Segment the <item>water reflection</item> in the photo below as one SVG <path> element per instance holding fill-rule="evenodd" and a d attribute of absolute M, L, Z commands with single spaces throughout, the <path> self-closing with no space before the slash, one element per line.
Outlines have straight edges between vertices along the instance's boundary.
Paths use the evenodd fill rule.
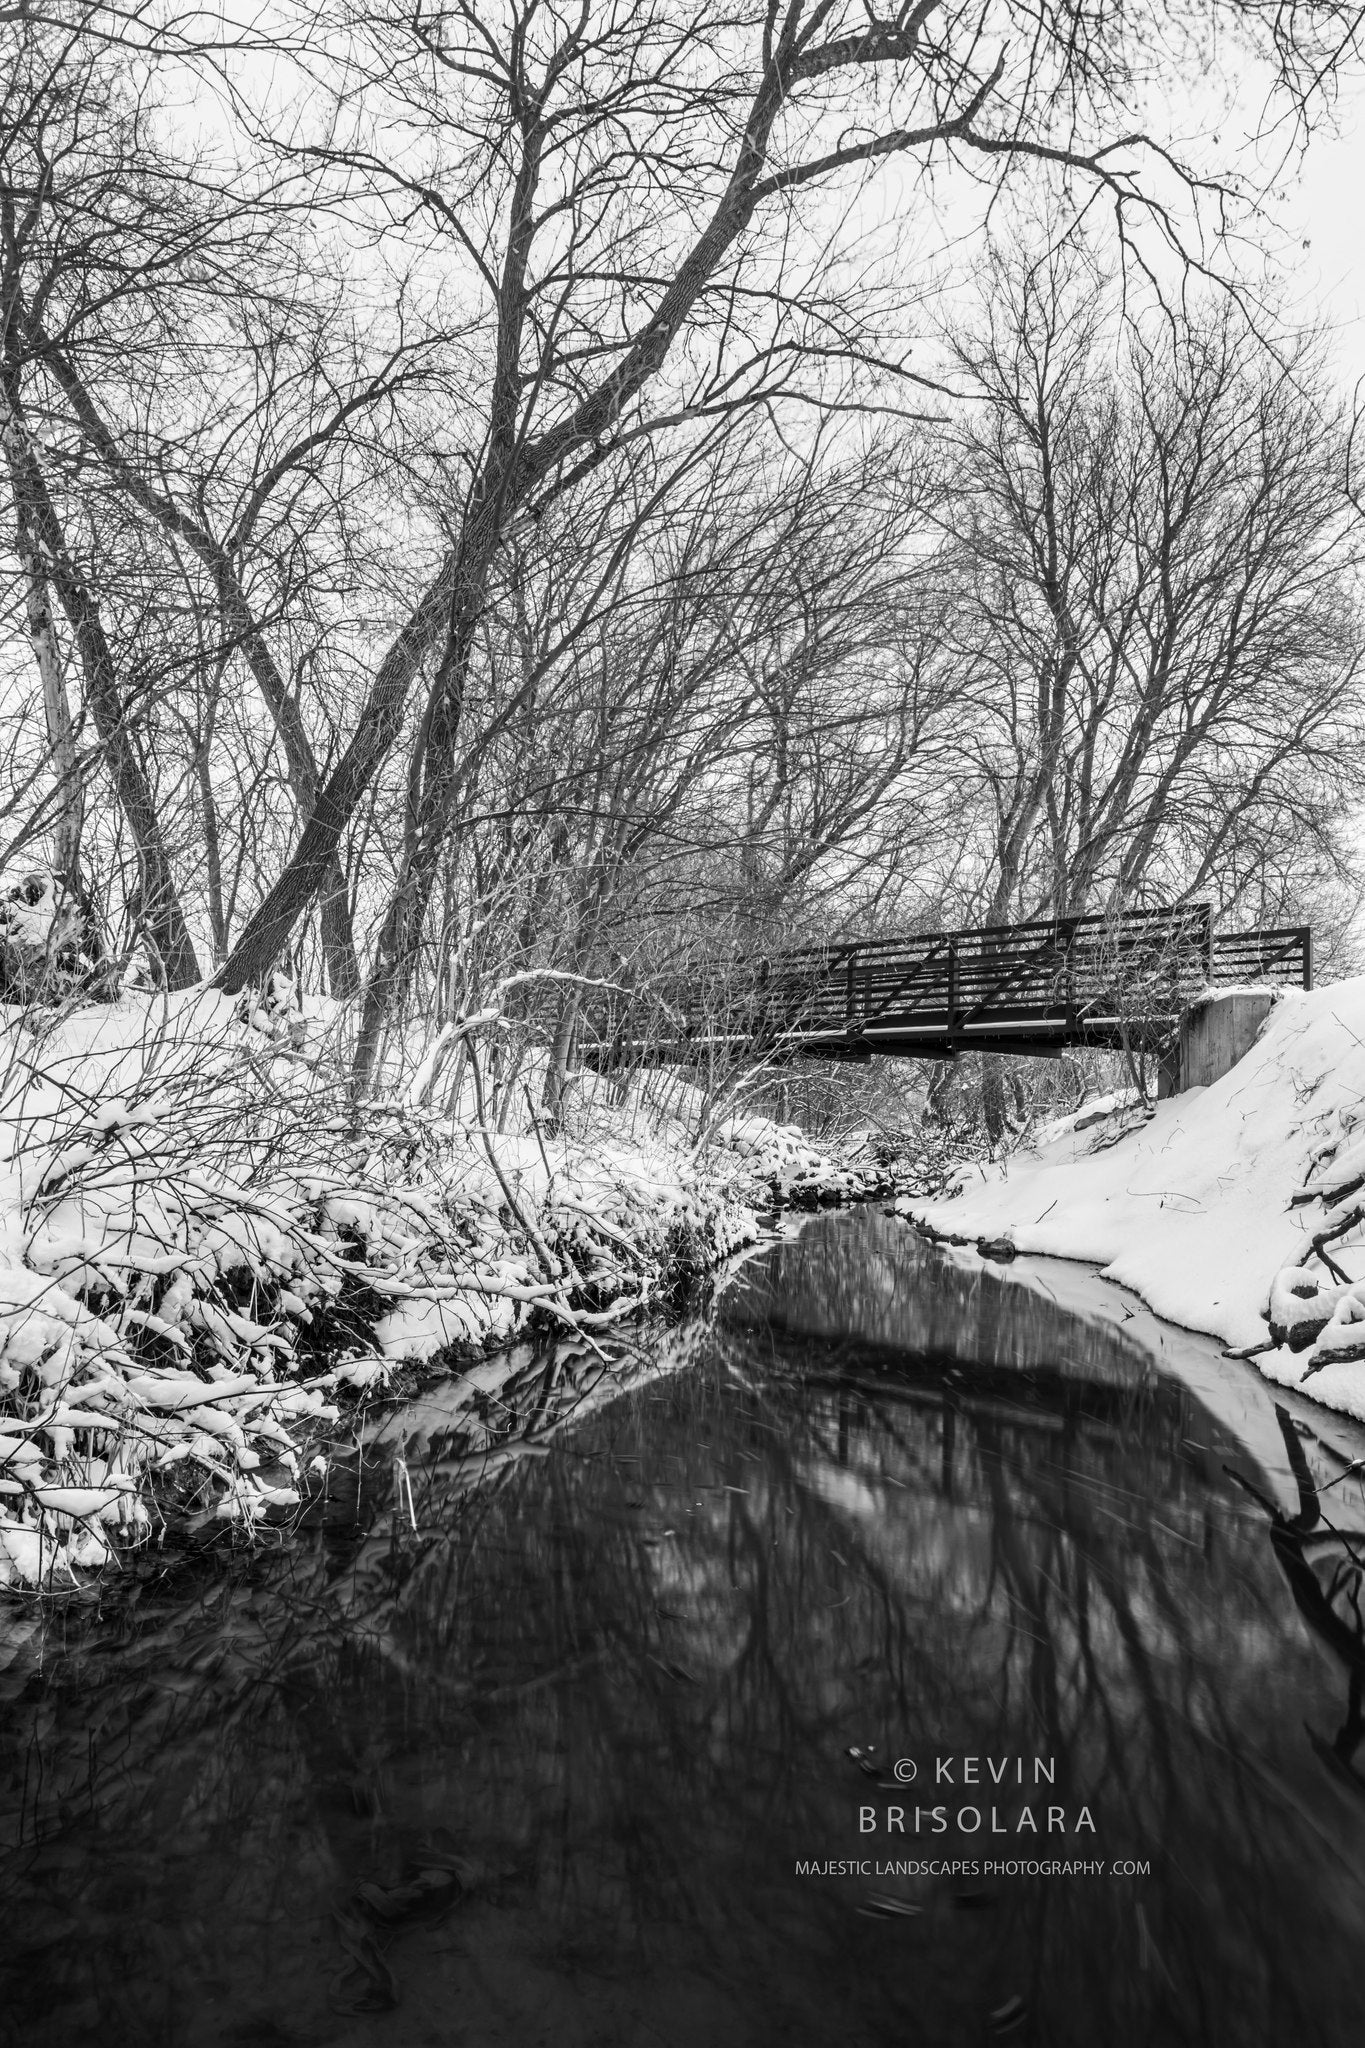
<path fill-rule="evenodd" d="M 1362 1681 L 1365 1677 L 1365 1622 L 1361 1610 L 1362 1559 L 1365 1529 L 1339 1527 L 1324 1513 L 1320 1489 L 1313 1478 L 1300 1436 L 1284 1407 L 1277 1407 L 1276 1413 L 1298 1489 L 1298 1512 L 1289 1517 L 1243 1474 L 1234 1474 L 1242 1488 L 1262 1506 L 1268 1518 L 1272 1546 L 1297 1606 L 1306 1623 L 1345 1673 L 1347 1684 L 1346 1708 L 1340 1727 L 1330 1744 L 1309 1727 L 1308 1736 L 1319 1756 L 1335 1770 L 1357 1795 L 1365 1795 L 1365 1774 L 1354 1760 L 1365 1736 L 1365 1717 L 1362 1713 Z M 1354 1477 L 1352 1467 L 1341 1478 Z"/>
<path fill-rule="evenodd" d="M 1236 1440 L 1130 1336 L 1023 1303 L 1010 1278 L 927 1253 L 885 1218 L 824 1220 L 753 1267 L 709 1319 L 660 1339 L 623 1394 L 594 1357 L 562 1350 L 518 1361 L 513 1379 L 446 1388 L 396 1418 L 313 1538 L 270 1560 L 204 1559 L 129 1583 L 100 1621 L 79 1610 L 12 1650 L 3 1688 L 2 2038 L 47 2043 L 557 2043 L 1093 2042 L 1354 2043 L 1365 2020 L 1357 1951 L 1365 1904 L 1365 1812 L 1360 1799 L 1360 1489 L 1282 1418 L 1299 1504 L 1290 1514 Z M 1103 1862 L 1103 1876 L 902 1875 L 877 1864 L 1061 1859 Z M 888 1772 L 897 1757 L 954 1773 L 917 1838 L 886 1831 L 917 1802 Z M 1054 1760 L 1055 1788 L 961 1787 L 962 1758 Z M 868 1875 L 797 1877 L 796 1862 L 870 1862 Z M 1110 1875 L 1116 1861 L 1150 1862 L 1150 1876 Z"/>

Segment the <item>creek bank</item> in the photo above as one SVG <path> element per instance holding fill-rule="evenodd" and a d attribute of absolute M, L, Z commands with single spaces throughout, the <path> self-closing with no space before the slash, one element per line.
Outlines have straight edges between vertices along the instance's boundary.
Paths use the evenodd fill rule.
<path fill-rule="evenodd" d="M 714 1117 L 687 1083 L 581 1077 L 572 1115 L 551 1132 L 524 1086 L 492 1123 L 476 1059 L 439 1110 L 423 1073 L 406 1093 L 356 1106 L 345 1097 L 344 1070 L 297 1015 L 243 1010 L 211 990 L 175 996 L 128 995 L 45 1021 L 12 1009 L 2 1021 L 7 1053 L 0 1096 L 0 1584 L 60 1586 L 168 1527 L 252 1526 L 295 1514 L 309 1489 L 312 1443 L 357 1399 L 436 1368 L 469 1367 L 535 1331 L 559 1330 L 589 1344 L 760 1237 L 764 1212 L 887 1193 L 894 1181 L 869 1158 L 831 1158 L 795 1130 L 750 1113 Z"/>
<path fill-rule="evenodd" d="M 954 1243 L 1083 1261 L 1131 1290 L 1168 1322 L 1218 1337 L 1276 1384 L 1358 1419 L 1365 1419 L 1365 976 L 1309 992 L 1281 991 L 1248 1054 L 1220 1080 L 1147 1107 L 1124 1100 L 1095 1121 L 1093 1105 L 1036 1132 L 1027 1146 L 993 1165 L 963 1166 L 941 1199 L 900 1198 L 896 1209 L 928 1233 Z"/>

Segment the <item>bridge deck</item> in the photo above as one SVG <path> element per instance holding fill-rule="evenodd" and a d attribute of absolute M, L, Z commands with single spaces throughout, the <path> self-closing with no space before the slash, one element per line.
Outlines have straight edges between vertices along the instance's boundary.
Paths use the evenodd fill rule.
<path fill-rule="evenodd" d="M 733 963 L 708 986 L 666 988 L 652 1024 L 642 1035 L 639 1017 L 623 1012 L 598 1025 L 595 1065 L 630 1057 L 674 1064 L 726 1052 L 866 1060 L 875 1052 L 949 1059 L 965 1049 L 1050 1055 L 1075 1046 L 1162 1045 L 1170 1039 L 1185 1008 L 1203 989 L 1259 984 L 1312 987 L 1312 947 L 1309 927 L 1219 934 L 1206 904 L 1178 908 L 967 929 L 799 951 Z"/>

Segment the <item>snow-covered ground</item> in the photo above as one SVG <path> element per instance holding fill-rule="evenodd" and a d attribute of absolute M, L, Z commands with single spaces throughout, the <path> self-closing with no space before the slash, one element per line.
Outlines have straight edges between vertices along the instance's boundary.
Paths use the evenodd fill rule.
<path fill-rule="evenodd" d="M 310 1427 L 335 1419 L 340 1393 L 382 1385 L 403 1363 L 472 1357 L 535 1323 L 593 1337 L 685 1274 L 714 1265 L 760 1233 L 756 1210 L 805 1195 L 865 1193 L 875 1178 L 823 1156 L 797 1131 L 745 1113 L 703 1123 L 700 1096 L 677 1077 L 637 1077 L 626 1087 L 584 1076 L 560 1134 L 544 1129 L 527 1086 L 507 1093 L 513 1114 L 491 1129 L 473 1064 L 438 1109 L 429 1061 L 396 1097 L 353 1111 L 321 1025 L 283 1004 L 244 1016 L 223 996 L 201 989 L 174 998 L 140 993 L 45 1020 L 34 1011 L 0 1011 L 0 1583 L 59 1583 L 151 1532 L 160 1513 L 250 1523 L 301 1501 L 300 1442 Z M 497 1017 L 481 1019 L 485 1061 Z"/>
<path fill-rule="evenodd" d="M 281 1006 L 243 1016 L 221 995 L 195 990 L 173 999 L 142 992 L 45 1020 L 30 1011 L 0 1011 L 0 1583 L 57 1583 L 154 1531 L 160 1515 L 249 1523 L 296 1507 L 308 1485 L 299 1446 L 355 1389 L 382 1388 L 401 1367 L 445 1358 L 463 1365 L 472 1399 L 482 1353 L 536 1325 L 572 1331 L 587 1346 L 681 1275 L 715 1265 L 760 1234 L 758 1212 L 776 1201 L 871 1192 L 876 1175 L 823 1156 L 798 1131 L 743 1113 L 702 1126 L 700 1097 L 678 1076 L 582 1081 L 564 1130 L 551 1134 L 521 1086 L 499 1131 L 471 1079 L 428 1061 L 393 1098 L 352 1111 L 321 1020 Z M 1269 1379 L 1365 1420 L 1365 978 L 1278 1000 L 1252 1052 L 1219 1083 L 1145 1110 L 1127 1099 L 1088 1104 L 997 1166 L 962 1168 L 953 1200 L 901 1199 L 902 1212 L 958 1241 L 1007 1238 L 1017 1250 L 1093 1262 L 1170 1320 L 1252 1353 Z"/>
<path fill-rule="evenodd" d="M 1251 1051 L 1218 1083 L 1160 1102 L 1152 1112 L 1114 1098 L 1037 1131 L 1030 1147 L 995 1165 L 961 1169 L 955 1195 L 932 1203 L 903 1197 L 897 1207 L 923 1225 L 961 1241 L 1006 1239 L 1019 1251 L 1094 1262 L 1165 1318 L 1249 1352 L 1267 1378 L 1365 1420 L 1365 976 L 1277 1001 Z"/>

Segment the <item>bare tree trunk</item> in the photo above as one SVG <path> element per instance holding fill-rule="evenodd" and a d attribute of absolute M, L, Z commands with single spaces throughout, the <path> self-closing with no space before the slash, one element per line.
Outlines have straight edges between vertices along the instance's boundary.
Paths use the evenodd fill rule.
<path fill-rule="evenodd" d="M 353 1086 L 360 1092 L 370 1083 L 388 1017 L 406 995 L 449 828 L 456 776 L 455 748 L 469 664 L 492 563 L 500 537 L 500 487 L 486 474 L 468 518 L 453 579 L 455 594 L 449 610 L 446 646 L 431 689 L 423 730 L 421 774 L 402 867 L 381 931 L 367 988 L 353 1064 Z"/>
<path fill-rule="evenodd" d="M 81 663 L 84 685 L 118 798 L 132 834 L 139 863 L 139 918 L 149 943 L 158 955 L 169 988 L 191 987 L 201 976 L 160 830 L 155 804 L 137 743 L 120 699 L 116 668 L 94 597 L 67 552 L 62 528 L 19 412 L 12 367 L 5 376 L 3 433 L 18 521 L 42 556 L 46 579 L 55 589 L 73 633 Z"/>
<path fill-rule="evenodd" d="M 992 1147 L 998 1145 L 1008 1128 L 1005 1089 L 1004 1057 L 997 1054 L 982 1054 L 981 1059 L 981 1097 L 983 1120 Z"/>
<path fill-rule="evenodd" d="M 305 825 L 316 808 L 319 778 L 316 760 L 296 701 L 281 674 L 250 609 L 235 568 L 224 550 L 213 546 L 223 620 L 241 646 L 253 676 L 270 711 L 283 746 L 291 790 L 300 822 Z M 339 843 L 333 847 L 320 890 L 319 921 L 330 992 L 341 999 L 359 994 L 361 978 L 351 921 L 347 882 L 340 860 Z"/>
<path fill-rule="evenodd" d="M 231 994 L 265 979 L 293 926 L 325 882 L 337 856 L 341 838 L 363 794 L 394 743 L 401 727 L 408 694 L 423 660 L 440 641 L 449 617 L 453 561 L 447 560 L 379 665 L 352 739 L 336 768 L 322 787 L 294 851 L 279 878 L 245 928 L 217 981 Z"/>
<path fill-rule="evenodd" d="M 305 826 L 317 806 L 319 776 L 316 761 L 297 703 L 277 667 L 252 614 L 230 563 L 225 563 L 219 579 L 224 620 L 240 642 L 253 675 L 270 710 L 285 753 L 291 790 L 300 822 Z M 320 889 L 319 923 L 330 992 L 341 999 L 359 994 L 361 978 L 350 914 L 348 886 L 340 857 L 339 840 L 333 847 Z"/>
<path fill-rule="evenodd" d="M 61 655 L 51 614 L 50 592 L 43 565 L 22 517 L 19 521 L 18 548 L 25 579 L 26 622 L 41 681 L 46 729 L 56 785 L 57 813 L 54 829 L 54 870 L 68 896 L 77 901 L 81 896 L 80 861 L 84 806 L 84 791 Z"/>
<path fill-rule="evenodd" d="M 215 968 L 227 955 L 228 919 L 224 901 L 220 829 L 216 799 L 213 792 L 210 762 L 222 677 L 222 668 L 220 663 L 210 686 L 194 759 L 194 766 L 200 802 L 201 827 L 204 840 L 206 889 Z"/>
<path fill-rule="evenodd" d="M 542 1098 L 549 1128 L 556 1131 L 560 1124 L 567 1085 L 569 1063 L 578 1019 L 580 998 L 577 990 L 568 988 L 563 995 L 550 1052 Z"/>

